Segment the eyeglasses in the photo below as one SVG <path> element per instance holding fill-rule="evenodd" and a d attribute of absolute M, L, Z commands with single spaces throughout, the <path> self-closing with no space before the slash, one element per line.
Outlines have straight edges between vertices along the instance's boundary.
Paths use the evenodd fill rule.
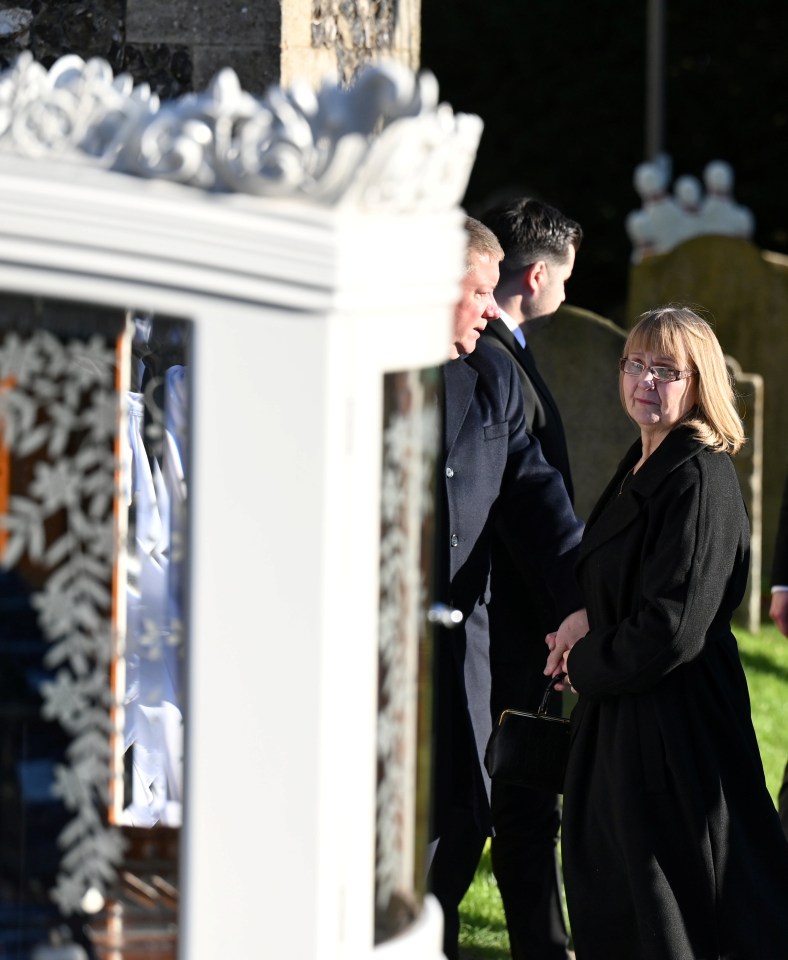
<path fill-rule="evenodd" d="M 690 369 L 685 371 L 663 366 L 651 366 L 647 367 L 641 362 L 622 357 L 619 361 L 619 367 L 622 372 L 629 375 L 638 377 L 642 376 L 645 372 L 650 372 L 654 380 L 662 382 L 671 382 L 692 377 L 698 372 Z"/>

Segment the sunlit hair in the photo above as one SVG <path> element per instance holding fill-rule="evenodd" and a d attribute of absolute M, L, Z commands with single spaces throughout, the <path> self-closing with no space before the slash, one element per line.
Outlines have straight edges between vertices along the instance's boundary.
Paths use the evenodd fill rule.
<path fill-rule="evenodd" d="M 717 452 L 738 453 L 746 439 L 741 419 L 737 412 L 732 380 L 727 368 L 721 347 L 710 325 L 690 308 L 682 306 L 665 306 L 647 312 L 641 315 L 630 332 L 624 348 L 623 356 L 627 357 L 634 353 L 649 353 L 672 358 L 680 369 L 696 371 L 698 402 L 683 419 L 681 423 L 692 428 L 696 438 Z M 620 382 L 623 403 L 623 373 Z"/>
<path fill-rule="evenodd" d="M 500 242 L 505 252 L 505 258 L 501 266 L 502 274 L 522 274 L 523 269 L 541 260 L 554 264 L 564 264 L 568 260 L 570 246 L 577 252 L 582 242 L 583 232 L 579 224 L 548 204 L 534 198 L 520 197 L 499 204 L 486 211 L 482 217 L 482 222 L 491 229 Z"/>
<path fill-rule="evenodd" d="M 463 221 L 467 239 L 466 258 L 466 274 L 473 270 L 472 254 L 488 256 L 497 263 L 503 259 L 504 251 L 494 233 L 478 220 L 468 217 Z"/>

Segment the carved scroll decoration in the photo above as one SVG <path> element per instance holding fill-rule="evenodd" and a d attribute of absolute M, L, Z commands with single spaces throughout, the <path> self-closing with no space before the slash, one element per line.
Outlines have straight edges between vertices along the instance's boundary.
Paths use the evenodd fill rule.
<path fill-rule="evenodd" d="M 12 68 L 0 74 L 0 152 L 90 164 L 142 177 L 167 179 L 211 191 L 309 199 L 325 206 L 351 202 L 367 209 L 426 211 L 449 209 L 462 199 L 483 127 L 478 117 L 454 113 L 448 105 L 438 103 L 437 81 L 427 72 L 417 75 L 395 63 L 365 66 L 349 90 L 329 83 L 316 93 L 306 86 L 271 87 L 262 99 L 245 92 L 231 68 L 220 71 L 206 91 L 162 103 L 145 84 L 135 87 L 129 75 L 114 76 L 110 64 L 97 58 L 86 62 L 73 54 L 60 58 L 48 71 L 25 52 Z"/>

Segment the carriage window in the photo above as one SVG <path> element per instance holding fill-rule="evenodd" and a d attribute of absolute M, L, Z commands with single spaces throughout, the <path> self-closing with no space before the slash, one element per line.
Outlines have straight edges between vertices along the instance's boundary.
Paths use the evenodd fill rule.
<path fill-rule="evenodd" d="M 4 718 L 0 730 L 0 832 L 0 956 L 26 957 L 47 941 L 71 940 L 91 957 L 150 942 L 174 953 L 177 926 L 179 826 L 182 820 L 185 560 L 187 553 L 189 322 L 132 311 L 36 297 L 0 296 L 0 709 Z"/>

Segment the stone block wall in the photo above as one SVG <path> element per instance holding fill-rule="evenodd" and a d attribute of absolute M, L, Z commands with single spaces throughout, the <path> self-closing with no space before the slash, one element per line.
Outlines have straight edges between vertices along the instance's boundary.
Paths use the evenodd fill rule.
<path fill-rule="evenodd" d="M 76 53 L 85 59 L 100 57 L 108 61 L 116 73 L 129 72 L 137 82 L 147 82 L 164 100 L 204 89 L 225 65 L 234 68 L 244 89 L 259 95 L 274 82 L 289 86 L 296 80 L 304 80 L 316 87 L 329 76 L 349 83 L 360 66 L 369 61 L 390 57 L 416 70 L 420 61 L 420 0 L 293 0 L 16 0 L 0 8 L 0 68 L 8 67 L 24 49 L 46 66 L 65 53 Z"/>
<path fill-rule="evenodd" d="M 279 2 L 263 2 L 257 0 L 168 0 L 127 0 L 126 21 L 126 43 L 139 57 L 156 59 L 164 48 L 190 62 L 193 89 L 203 90 L 219 70 L 230 65 L 239 76 L 242 86 L 251 93 L 261 94 L 271 84 L 279 81 L 280 67 L 281 7 Z"/>

